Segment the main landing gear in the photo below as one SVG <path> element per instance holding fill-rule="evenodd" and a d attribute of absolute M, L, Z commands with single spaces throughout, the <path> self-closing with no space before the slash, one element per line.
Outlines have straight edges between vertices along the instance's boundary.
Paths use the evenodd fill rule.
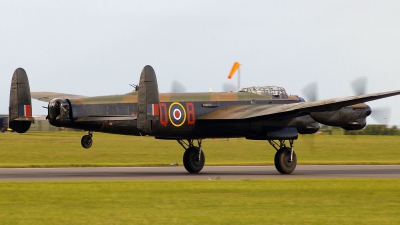
<path fill-rule="evenodd" d="M 293 140 L 289 140 L 290 146 L 291 147 L 287 147 L 285 144 L 285 140 L 280 140 L 278 144 L 275 140 L 269 140 L 269 142 L 277 151 L 275 155 L 274 161 L 276 169 L 282 174 L 288 174 L 292 173 L 295 169 L 297 164 L 297 159 L 296 155 L 294 151 Z"/>
<path fill-rule="evenodd" d="M 93 143 L 92 136 L 92 131 L 88 131 L 88 135 L 84 135 L 81 140 L 81 143 L 82 147 L 87 149 L 91 147 Z"/>
<path fill-rule="evenodd" d="M 205 157 L 203 152 L 201 148 L 202 139 L 198 139 L 197 141 L 198 143 L 198 147 L 193 145 L 193 140 L 191 139 L 186 140 L 188 141 L 181 140 L 177 140 L 180 145 L 185 149 L 185 152 L 183 156 L 183 163 L 186 170 L 191 173 L 197 173 L 201 171 L 204 166 L 205 162 Z"/>

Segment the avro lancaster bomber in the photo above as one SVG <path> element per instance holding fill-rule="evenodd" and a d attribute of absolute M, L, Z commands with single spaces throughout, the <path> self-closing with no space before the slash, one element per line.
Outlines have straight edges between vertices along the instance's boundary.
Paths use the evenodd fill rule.
<path fill-rule="evenodd" d="M 11 85 L 9 114 L 10 118 L 10 128 L 20 133 L 26 132 L 34 119 L 32 116 L 31 97 L 39 100 L 48 102 L 48 113 L 47 118 L 52 126 L 73 128 L 86 130 L 88 133 L 82 137 L 81 143 L 84 148 L 91 148 L 93 141 L 93 132 L 99 132 L 129 135 L 144 135 L 153 136 L 157 139 L 168 139 L 175 140 L 184 148 L 183 163 L 186 170 L 191 173 L 197 173 L 201 171 L 205 163 L 205 157 L 201 141 L 207 138 L 229 138 L 244 137 L 251 140 L 267 140 L 276 150 L 274 161 L 276 169 L 283 174 L 290 174 L 295 170 L 297 159 L 294 149 L 294 141 L 298 138 L 298 134 L 313 134 L 319 130 L 319 124 L 340 127 L 347 130 L 357 130 L 366 127 L 366 117 L 371 114 L 371 108 L 363 102 L 389 97 L 400 94 L 400 90 L 370 94 L 307 102 L 302 98 L 295 95 L 288 95 L 284 88 L 273 86 L 254 87 L 244 88 L 237 92 L 203 93 L 159 93 L 156 75 L 151 66 L 145 66 L 141 73 L 139 83 L 135 91 L 124 95 L 119 95 L 95 97 L 86 97 L 56 93 L 42 92 L 30 92 L 28 77 L 24 69 L 19 68 L 14 71 Z"/>

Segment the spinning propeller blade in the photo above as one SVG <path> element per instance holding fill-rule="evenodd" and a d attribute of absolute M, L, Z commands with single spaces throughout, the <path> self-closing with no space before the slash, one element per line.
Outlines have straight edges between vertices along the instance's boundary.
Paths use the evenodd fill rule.
<path fill-rule="evenodd" d="M 361 76 L 363 77 L 359 77 L 350 82 L 352 88 L 355 95 L 362 95 L 366 94 L 367 77 L 365 76 Z M 302 91 L 308 101 L 314 101 L 318 100 L 317 82 L 312 82 L 308 84 L 302 89 Z"/>
<path fill-rule="evenodd" d="M 222 88 L 223 92 L 234 92 L 238 90 L 236 89 L 238 89 L 236 85 L 229 83 L 224 82 Z"/>
<path fill-rule="evenodd" d="M 353 91 L 355 94 L 356 95 L 362 95 L 366 94 L 367 78 L 366 76 L 362 76 L 355 79 L 350 83 L 353 89 Z"/>
<path fill-rule="evenodd" d="M 391 108 L 387 107 L 379 107 L 375 108 L 376 107 L 372 108 L 371 117 L 379 124 L 383 124 L 388 125 L 390 121 L 391 112 Z"/>
<path fill-rule="evenodd" d="M 317 87 L 317 82 L 312 82 L 308 84 L 302 89 L 303 94 L 304 94 L 307 101 L 314 101 L 318 100 Z"/>
<path fill-rule="evenodd" d="M 372 110 L 371 117 L 379 124 L 388 124 L 390 120 L 391 112 L 391 108 L 387 107 L 377 107 L 379 108 L 374 107 Z M 366 94 L 367 78 L 366 76 L 361 76 L 351 81 L 351 85 L 353 89 L 354 94 L 358 95 L 362 95 Z"/>
<path fill-rule="evenodd" d="M 173 80 L 172 82 L 171 89 L 171 93 L 182 93 L 186 92 L 186 87 L 180 82 L 176 80 Z"/>

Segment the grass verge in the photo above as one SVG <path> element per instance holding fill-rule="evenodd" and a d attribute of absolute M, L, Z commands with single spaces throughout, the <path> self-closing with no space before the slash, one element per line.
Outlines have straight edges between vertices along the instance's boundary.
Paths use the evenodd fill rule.
<path fill-rule="evenodd" d="M 156 140 L 151 137 L 140 137 L 95 133 L 93 146 L 89 149 L 83 149 L 80 145 L 80 139 L 84 132 L 30 132 L 23 134 L 6 133 L 0 135 L 0 167 L 65 167 L 74 166 L 78 167 L 97 166 L 166 166 L 172 164 L 182 164 L 183 149 L 176 141 L 166 140 Z M 400 164 L 400 156 L 399 152 L 400 140 L 399 136 L 329 136 L 301 135 L 295 143 L 295 149 L 299 164 Z M 265 141 L 256 141 L 234 138 L 236 139 L 207 139 L 202 142 L 206 157 L 206 165 L 273 165 L 275 150 Z"/>
<path fill-rule="evenodd" d="M 151 181 L 85 182 L 0 182 L 0 224 L 400 224 L 400 197 L 399 192 L 400 180 L 392 179 L 319 179 L 317 180 L 284 180 L 200 181 Z"/>

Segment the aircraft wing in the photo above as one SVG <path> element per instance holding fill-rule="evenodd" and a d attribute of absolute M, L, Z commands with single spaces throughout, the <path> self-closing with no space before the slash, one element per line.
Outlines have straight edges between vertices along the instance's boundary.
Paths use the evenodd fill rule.
<path fill-rule="evenodd" d="M 370 94 L 355 96 L 335 98 L 333 99 L 321 100 L 309 102 L 301 102 L 289 104 L 258 105 L 235 105 L 220 109 L 198 118 L 200 120 L 220 120 L 229 119 L 233 120 L 240 119 L 248 119 L 261 117 L 274 118 L 305 115 L 311 112 L 315 112 L 337 110 L 343 107 L 356 104 L 375 100 L 392 96 L 398 95 L 400 94 L 400 90 L 393 91 Z"/>
<path fill-rule="evenodd" d="M 55 98 L 68 99 L 80 98 L 87 97 L 87 96 L 76 95 L 70 94 L 61 93 L 53 92 L 31 92 L 31 98 L 36 99 L 40 101 L 46 102 L 50 102 L 51 100 Z"/>

